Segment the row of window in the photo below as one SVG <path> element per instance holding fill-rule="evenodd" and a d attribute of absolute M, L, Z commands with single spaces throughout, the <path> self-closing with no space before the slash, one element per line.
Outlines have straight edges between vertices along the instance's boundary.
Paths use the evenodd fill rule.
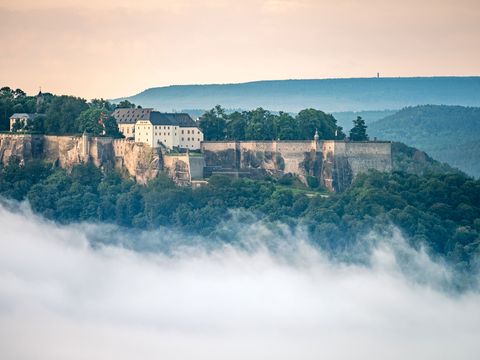
<path fill-rule="evenodd" d="M 191 134 L 193 134 L 196 132 L 193 130 L 191 130 Z M 190 130 L 187 130 L 187 134 L 190 134 Z M 184 130 L 181 130 L 181 133 L 184 134 Z M 200 131 L 197 131 L 198 136 L 200 133 Z"/>

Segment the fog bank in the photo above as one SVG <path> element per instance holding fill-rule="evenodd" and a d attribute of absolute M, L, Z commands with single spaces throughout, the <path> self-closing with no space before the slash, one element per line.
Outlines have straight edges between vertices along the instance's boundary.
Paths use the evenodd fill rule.
<path fill-rule="evenodd" d="M 301 232 L 278 234 L 259 224 L 246 226 L 243 230 L 246 244 L 256 244 L 249 252 L 232 246 L 220 246 L 208 250 L 199 246 L 181 247 L 168 252 L 137 252 L 116 245 L 100 244 L 91 247 L 91 235 L 102 231 L 119 236 L 110 226 L 86 225 L 58 226 L 33 215 L 24 207 L 17 212 L 0 205 L 0 358 L 5 359 L 221 359 L 349 359 L 353 358 L 414 359 L 478 359 L 480 355 L 480 297 L 477 291 L 453 295 L 441 291 L 439 285 L 451 277 L 449 269 L 431 260 L 424 252 L 408 248 L 398 233 L 393 238 L 377 242 L 367 266 L 332 261 L 305 241 Z M 150 236 L 152 242 L 171 242 L 183 236 L 167 231 L 140 234 L 144 240 Z M 266 241 L 280 244 L 274 253 L 261 244 Z"/>

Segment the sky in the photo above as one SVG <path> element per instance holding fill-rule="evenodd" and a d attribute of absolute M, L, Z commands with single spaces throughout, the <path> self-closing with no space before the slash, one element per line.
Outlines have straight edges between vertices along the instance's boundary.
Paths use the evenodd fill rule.
<path fill-rule="evenodd" d="M 454 294 L 442 291 L 438 285 L 450 276 L 449 269 L 431 260 L 425 253 L 408 247 L 397 231 L 390 239 L 379 239 L 369 261 L 370 266 L 330 262 L 325 255 L 308 245 L 302 233 L 275 232 L 261 224 L 228 223 L 224 225 L 240 229 L 251 252 L 225 245 L 208 252 L 199 248 L 177 248 L 169 257 L 162 253 L 136 252 L 115 245 L 115 239 L 110 239 L 110 245 L 90 246 L 91 234 L 125 234 L 123 229 L 113 230 L 106 225 L 80 224 L 61 227 L 32 214 L 24 203 L 20 212 L 0 204 L 0 357 L 4 360 L 159 359 L 211 359 L 253 360 L 278 359 L 372 359 L 477 360 L 479 356 L 480 295 L 477 291 Z M 147 242 L 177 239 L 183 235 L 161 230 L 143 234 Z M 273 254 L 260 245 L 278 241 L 277 253 Z M 143 238 L 129 239 L 137 244 Z"/>
<path fill-rule="evenodd" d="M 94 98 L 112 98 L 132 95 L 151 87 L 180 84 L 227 83 L 269 79 L 372 77 L 378 72 L 383 76 L 480 75 L 480 46 L 480 2 L 476 0 L 409 0 L 401 1 L 379 0 L 328 0 L 104 0 L 0 0 L 0 85 L 23 89 L 29 93 L 37 93 L 40 86 L 44 91 Z"/>

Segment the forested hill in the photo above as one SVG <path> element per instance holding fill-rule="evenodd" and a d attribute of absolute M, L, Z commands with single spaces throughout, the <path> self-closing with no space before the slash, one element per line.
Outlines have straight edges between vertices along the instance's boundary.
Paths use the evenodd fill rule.
<path fill-rule="evenodd" d="M 444 106 L 426 105 L 424 106 L 408 107 L 394 114 L 369 125 L 368 131 L 370 136 L 402 142 L 426 152 L 435 159 L 449 164 L 460 169 L 470 175 L 480 178 L 480 164 L 478 160 L 480 156 L 480 107 Z"/>
<path fill-rule="evenodd" d="M 117 102 L 125 99 L 145 107 L 152 107 L 162 111 L 168 111 L 186 109 L 209 109 L 218 104 L 228 109 L 251 109 L 259 107 L 273 111 L 297 112 L 302 109 L 313 107 L 327 112 L 395 109 L 422 104 L 439 104 L 473 106 L 480 106 L 480 77 L 418 77 L 414 78 L 368 78 L 262 81 L 234 84 L 189 85 L 161 87 L 151 88 L 131 97 L 113 100 Z"/>

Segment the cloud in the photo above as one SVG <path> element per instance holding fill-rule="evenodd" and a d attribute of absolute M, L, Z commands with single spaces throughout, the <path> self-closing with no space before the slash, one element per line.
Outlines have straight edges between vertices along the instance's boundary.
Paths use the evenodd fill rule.
<path fill-rule="evenodd" d="M 477 359 L 480 354 L 478 339 L 480 335 L 480 296 L 476 291 L 453 296 L 439 290 L 436 284 L 449 276 L 448 270 L 425 255 L 407 247 L 397 233 L 393 241 L 385 241 L 374 247 L 368 266 L 328 260 L 326 256 L 308 245 L 301 232 L 275 232 L 259 224 L 249 225 L 244 232 L 246 247 L 218 246 L 211 248 L 183 245 L 195 243 L 172 231 L 141 233 L 136 237 L 129 233 L 112 243 L 141 242 L 149 240 L 148 244 L 170 244 L 169 253 L 154 251 L 133 251 L 119 245 L 98 243 L 98 239 L 122 235 L 111 226 L 85 224 L 60 227 L 33 215 L 23 204 L 20 210 L 0 206 L 0 358 L 5 359 L 255 359 L 349 359 L 353 358 L 420 359 Z M 397 260 L 406 258 L 410 272 Z M 276 240 L 279 244 L 274 251 L 268 250 Z M 424 273 L 419 278 L 410 275 L 419 272 Z M 183 246 L 170 246 L 176 240 Z"/>

